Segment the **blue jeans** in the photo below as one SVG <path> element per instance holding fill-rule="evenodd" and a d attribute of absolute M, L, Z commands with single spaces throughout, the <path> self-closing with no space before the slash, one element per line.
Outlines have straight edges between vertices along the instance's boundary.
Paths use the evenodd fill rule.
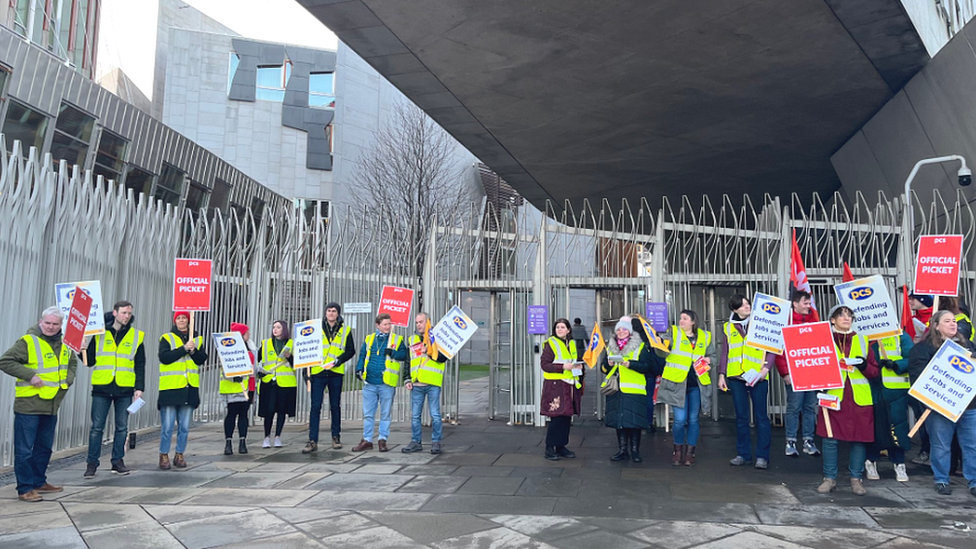
<path fill-rule="evenodd" d="M 162 454 L 168 454 L 171 446 L 174 423 L 178 424 L 176 453 L 184 453 L 187 445 L 188 435 L 192 419 L 193 407 L 188 405 L 180 406 L 165 406 L 160 409 L 161 423 L 161 435 L 159 452 Z"/>
<path fill-rule="evenodd" d="M 47 483 L 46 472 L 51 456 L 57 421 L 57 415 L 35 415 L 14 413 L 14 426 L 15 475 L 17 482 L 17 493 L 22 495 L 42 486 Z"/>
<path fill-rule="evenodd" d="M 789 384 L 786 388 L 787 394 L 787 409 L 785 419 L 785 428 L 786 440 L 796 442 L 800 423 L 800 416 L 802 412 L 802 440 L 814 440 L 818 404 L 816 396 L 817 391 L 795 392 Z"/>
<path fill-rule="evenodd" d="M 103 436 L 105 426 L 110 407 L 114 406 L 115 426 L 111 460 L 113 464 L 124 457 L 128 418 L 127 408 L 132 402 L 132 396 L 125 396 L 111 397 L 100 395 L 92 395 L 91 419 L 92 425 L 90 430 L 87 463 L 99 466 Z"/>
<path fill-rule="evenodd" d="M 420 443 L 422 440 L 422 414 L 425 397 L 427 400 L 432 420 L 432 442 L 440 442 L 442 434 L 442 420 L 440 410 L 440 403 L 441 387 L 431 385 L 421 386 L 414 385 L 411 395 L 412 413 L 412 419 L 411 423 L 412 433 L 412 441 Z"/>
<path fill-rule="evenodd" d="M 958 437 L 958 441 L 962 451 L 962 463 L 963 473 L 968 482 L 970 488 L 976 487 L 976 410 L 966 410 L 960 417 L 958 421 L 954 423 L 937 413 L 931 413 L 924 425 L 928 431 L 931 442 L 930 460 L 935 483 L 949 483 L 949 475 L 952 439 L 954 434 Z"/>
<path fill-rule="evenodd" d="M 824 477 L 832 480 L 836 480 L 838 475 L 839 443 L 838 439 L 826 438 L 823 441 L 823 467 Z M 852 479 L 863 479 L 866 456 L 866 444 L 862 442 L 851 442 L 849 456 L 849 472 Z"/>
<path fill-rule="evenodd" d="M 732 396 L 736 416 L 737 454 L 747 460 L 751 459 L 750 401 L 753 409 L 757 434 L 756 457 L 769 461 L 771 441 L 771 423 L 768 416 L 767 407 L 768 381 L 764 380 L 751 387 L 747 386 L 744 381 L 737 379 L 728 379 L 727 384 Z"/>
<path fill-rule="evenodd" d="M 687 390 L 685 400 L 685 407 L 681 408 L 673 407 L 674 413 L 673 438 L 674 444 L 687 444 L 691 446 L 696 446 L 699 437 L 700 427 L 699 418 L 701 406 L 701 401 L 700 388 L 697 386 Z"/>
<path fill-rule="evenodd" d="M 364 430 L 363 439 L 372 443 L 377 407 L 380 406 L 379 440 L 387 440 L 389 436 L 392 417 L 392 406 L 396 388 L 383 384 L 378 385 L 372 384 L 365 384 L 362 391 L 364 420 Z"/>
<path fill-rule="evenodd" d="M 647 376 L 646 386 L 645 386 L 647 394 L 647 405 L 646 403 L 648 423 L 651 428 L 655 427 L 653 422 L 655 408 L 654 397 L 654 392 L 656 384 L 656 376 Z"/>
<path fill-rule="evenodd" d="M 311 407 L 309 425 L 309 440 L 317 443 L 319 439 L 321 413 L 324 397 L 324 390 L 328 390 L 331 424 L 331 437 L 336 438 L 340 437 L 341 427 L 341 409 L 340 400 L 344 377 L 340 375 L 320 375 L 311 377 Z"/>

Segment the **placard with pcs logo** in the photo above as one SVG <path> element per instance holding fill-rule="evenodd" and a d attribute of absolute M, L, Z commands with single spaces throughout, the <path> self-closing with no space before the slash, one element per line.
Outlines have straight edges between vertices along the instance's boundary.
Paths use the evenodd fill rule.
<path fill-rule="evenodd" d="M 314 319 L 293 324 L 293 352 L 294 358 L 293 369 L 298 369 L 323 366 L 323 346 L 322 319 Z"/>
<path fill-rule="evenodd" d="M 966 349 L 950 340 L 946 340 L 909 390 L 909 394 L 917 399 L 929 408 L 950 420 L 956 422 L 969 405 L 976 394 L 976 366 L 972 357 Z"/>
<path fill-rule="evenodd" d="M 879 275 L 871 276 L 835 285 L 834 290 L 839 303 L 851 308 L 854 313 L 854 330 L 860 335 L 870 340 L 877 340 L 901 334 L 900 318 L 893 306 L 884 279 Z"/>
<path fill-rule="evenodd" d="M 745 342 L 749 346 L 779 355 L 783 353 L 784 347 L 782 329 L 790 323 L 791 307 L 789 300 L 782 299 L 777 297 L 757 292 L 752 302 L 752 310 Z"/>
<path fill-rule="evenodd" d="M 212 333 L 214 345 L 217 350 L 223 371 L 225 377 L 231 378 L 232 377 L 249 375 L 253 373 L 253 369 L 247 348 L 240 333 L 236 332 Z"/>
<path fill-rule="evenodd" d="M 459 306 L 455 306 L 431 328 L 432 339 L 439 352 L 449 358 L 453 358 L 478 329 L 477 324 L 462 311 Z"/>

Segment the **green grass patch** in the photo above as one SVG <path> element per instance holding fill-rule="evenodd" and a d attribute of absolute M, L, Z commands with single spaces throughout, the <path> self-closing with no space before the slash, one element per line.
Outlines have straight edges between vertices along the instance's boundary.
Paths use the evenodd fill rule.
<path fill-rule="evenodd" d="M 488 365 L 459 365 L 459 381 L 466 381 L 479 378 L 488 377 L 490 368 Z"/>

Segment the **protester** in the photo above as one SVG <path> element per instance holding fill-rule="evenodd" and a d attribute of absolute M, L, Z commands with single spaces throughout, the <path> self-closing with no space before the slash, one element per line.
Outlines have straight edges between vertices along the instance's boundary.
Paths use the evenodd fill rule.
<path fill-rule="evenodd" d="M 0 370 L 16 379 L 14 407 L 14 470 L 17 483 L 16 489 L 20 501 L 31 502 L 43 501 L 43 494 L 61 492 L 63 487 L 48 484 L 46 474 L 52 451 L 59 407 L 76 376 L 77 357 L 62 341 L 61 325 L 65 316 L 59 307 L 49 307 L 42 312 L 37 325 L 29 327 L 25 335 L 19 339 L 0 358 Z"/>
<path fill-rule="evenodd" d="M 974 340 L 974 333 L 971 319 L 960 309 L 960 302 L 958 298 L 950 296 L 939 296 L 938 309 L 951 312 L 954 316 L 957 323 L 957 330 L 963 337 L 972 341 Z"/>
<path fill-rule="evenodd" d="M 579 415 L 582 392 L 579 377 L 574 375 L 573 370 L 583 367 L 577 362 L 581 359 L 576 341 L 571 339 L 572 329 L 567 319 L 559 318 L 553 325 L 553 334 L 543 345 L 541 360 L 544 381 L 542 386 L 541 415 L 549 417 L 544 455 L 546 459 L 555 461 L 561 458 L 575 458 L 575 453 L 567 449 L 573 415 Z"/>
<path fill-rule="evenodd" d="M 391 332 L 392 322 L 389 314 L 383 313 L 375 317 L 376 331 L 366 336 L 364 345 L 360 352 L 356 373 L 365 382 L 362 393 L 364 420 L 364 434 L 359 444 L 352 449 L 356 453 L 374 448 L 372 442 L 374 432 L 375 418 L 378 406 L 381 414 L 377 446 L 380 453 L 389 451 L 387 443 L 392 419 L 392 406 L 397 386 L 401 377 L 401 362 L 408 360 L 408 354 L 402 337 Z"/>
<path fill-rule="evenodd" d="M 910 308 L 912 312 L 913 318 L 918 320 L 921 326 L 927 326 L 932 315 L 934 302 L 933 297 L 929 295 L 910 294 Z M 929 465 L 930 440 L 926 429 L 924 423 L 920 430 L 920 451 L 918 455 L 910 461 L 914 464 L 923 465 Z M 912 398 L 908 401 L 914 412 L 915 418 L 921 417 L 923 406 L 916 400 Z M 922 329 L 916 329 L 916 335 L 913 341 L 916 345 L 924 337 L 925 331 Z"/>
<path fill-rule="evenodd" d="M 157 406 L 160 411 L 161 429 L 159 453 L 159 469 L 168 470 L 173 466 L 180 468 L 188 467 L 183 454 L 186 449 L 193 411 L 200 404 L 199 389 L 199 366 L 204 364 L 208 358 L 203 345 L 203 338 L 196 332 L 189 334 L 189 312 L 179 311 L 173 315 L 174 325 L 169 333 L 160 336 L 158 351 L 158 359 L 160 363 L 159 391 Z M 169 454 L 174 426 L 178 426 L 176 450 L 171 466 Z"/>
<path fill-rule="evenodd" d="M 125 476 L 131 472 L 124 463 L 125 443 L 128 432 L 128 407 L 142 396 L 145 385 L 145 367 L 144 332 L 132 328 L 134 320 L 132 303 L 123 300 L 114 304 L 112 312 L 104 314 L 105 332 L 91 339 L 87 347 L 87 366 L 93 367 L 91 379 L 92 389 L 91 422 L 86 470 L 83 478 L 93 478 L 99 465 L 104 431 L 110 407 L 114 407 L 114 418 L 115 428 L 112 448 L 111 467 L 112 473 Z"/>
<path fill-rule="evenodd" d="M 718 388 L 723 391 L 731 391 L 736 415 L 737 454 L 729 463 L 734 466 L 749 465 L 752 461 L 752 444 L 750 430 L 750 400 L 757 434 L 755 469 L 768 469 L 771 441 L 771 423 L 767 414 L 768 375 L 774 364 L 774 355 L 746 345 L 745 340 L 752 310 L 750 300 L 742 294 L 734 294 L 730 299 L 728 305 L 731 312 L 730 320 L 724 324 L 718 371 Z"/>
<path fill-rule="evenodd" d="M 331 448 L 341 450 L 341 398 L 344 376 L 344 365 L 355 356 L 356 350 L 351 328 L 344 325 L 339 304 L 331 301 L 326 307 L 326 317 L 322 324 L 323 332 L 323 366 L 310 368 L 311 406 L 309 425 L 309 440 L 302 452 L 306 454 L 317 451 L 324 392 L 328 390 L 331 424 Z"/>
<path fill-rule="evenodd" d="M 866 479 L 873 480 L 880 480 L 877 467 L 882 451 L 887 450 L 887 454 L 894 467 L 896 479 L 901 482 L 908 482 L 905 460 L 905 453 L 910 447 L 908 412 L 908 392 L 910 385 L 908 371 L 909 363 L 908 356 L 913 347 L 912 338 L 905 332 L 898 336 L 891 336 L 870 344 L 875 358 L 881 370 L 881 376 L 870 380 L 874 410 L 875 431 L 873 443 L 867 447 L 867 459 L 865 463 Z"/>
<path fill-rule="evenodd" d="M 698 316 L 693 310 L 681 310 L 678 325 L 672 327 L 666 339 L 671 350 L 667 356 L 658 393 L 658 401 L 671 405 L 674 413 L 672 466 L 693 466 L 695 459 L 696 448 L 700 430 L 699 417 L 701 410 L 709 407 L 711 388 L 710 368 L 713 363 L 717 364 L 712 334 L 700 328 Z"/>
<path fill-rule="evenodd" d="M 432 422 L 432 441 L 430 453 L 435 455 L 441 453 L 442 423 L 440 408 L 441 389 L 443 381 L 446 356 L 428 346 L 429 337 L 427 333 L 430 326 L 428 313 L 422 312 L 415 317 L 415 333 L 407 340 L 410 347 L 410 376 L 405 388 L 411 391 L 411 442 L 401 450 L 403 454 L 422 451 L 422 415 L 425 398 L 428 404 Z"/>
<path fill-rule="evenodd" d="M 867 492 L 862 484 L 866 458 L 866 445 L 874 441 L 874 417 L 873 400 L 869 380 L 879 377 L 879 368 L 865 338 L 855 333 L 852 328 L 854 314 L 852 309 L 843 305 L 837 305 L 830 310 L 829 319 L 835 344 L 842 367 L 843 388 L 826 391 L 837 398 L 839 410 L 827 410 L 818 417 L 817 433 L 823 440 L 823 462 L 824 480 L 816 490 L 820 493 L 829 493 L 835 489 L 838 473 L 839 441 L 850 442 L 849 468 L 852 492 L 857 495 L 863 495 Z"/>
<path fill-rule="evenodd" d="M 815 443 L 814 436 L 815 432 L 817 408 L 816 391 L 793 391 L 785 353 L 781 355 L 774 355 L 775 365 L 786 386 L 787 400 L 787 408 L 785 416 L 785 424 L 786 440 L 785 455 L 789 457 L 799 457 L 799 452 L 797 446 L 797 432 L 801 431 L 803 452 L 811 456 L 819 456 L 820 452 Z M 795 325 L 811 323 L 820 321 L 812 309 L 812 298 L 810 293 L 802 290 L 796 290 L 792 296 L 791 324 Z"/>
<path fill-rule="evenodd" d="M 930 413 L 924 425 L 930 435 L 931 445 L 930 461 L 934 478 L 936 491 L 941 495 L 951 495 L 951 489 L 949 482 L 951 447 L 954 434 L 958 437 L 962 452 L 962 467 L 971 494 L 976 497 L 976 399 L 974 399 L 955 423 L 937 413 Z M 959 325 L 950 311 L 941 310 L 933 314 L 929 324 L 930 328 L 921 342 L 915 345 L 909 354 L 909 372 L 912 383 L 916 380 L 946 340 L 952 340 L 970 352 L 976 352 L 976 345 L 957 330 Z"/>
<path fill-rule="evenodd" d="M 608 343 L 604 360 L 600 369 L 606 375 L 605 386 L 615 374 L 619 382 L 619 390 L 607 396 L 604 420 L 606 426 L 616 430 L 618 450 L 610 459 L 614 461 L 624 461 L 628 459 L 638 463 L 643 461 L 640 455 L 641 431 L 648 426 L 646 412 L 647 404 L 646 374 L 660 375 L 654 368 L 663 368 L 664 360 L 654 354 L 640 336 L 640 332 L 635 330 L 640 320 L 633 320 L 628 316 L 623 316 L 615 325 L 614 334 Z"/>
<path fill-rule="evenodd" d="M 249 412 L 250 406 L 253 401 L 255 379 L 253 375 L 237 376 L 230 378 L 221 375 L 219 384 L 220 402 L 226 405 L 226 413 L 224 421 L 224 428 L 225 440 L 224 455 L 233 455 L 232 439 L 235 423 L 238 429 L 239 441 L 238 454 L 248 454 L 246 440 L 249 423 Z M 231 331 L 239 333 L 248 349 L 248 354 L 252 367 L 255 363 L 255 358 L 251 347 L 249 327 L 241 323 L 232 323 L 230 327 Z"/>
<path fill-rule="evenodd" d="M 258 353 L 258 371 L 261 376 L 258 388 L 258 415 L 264 419 L 264 432 L 265 436 L 262 447 L 269 449 L 272 445 L 270 437 L 275 417 L 277 417 L 277 424 L 275 429 L 274 448 L 282 448 L 281 434 L 287 417 L 294 417 L 296 413 L 297 383 L 296 373 L 292 367 L 294 359 L 291 352 L 293 344 L 288 325 L 281 319 L 272 324 L 272 337 L 263 341 Z"/>

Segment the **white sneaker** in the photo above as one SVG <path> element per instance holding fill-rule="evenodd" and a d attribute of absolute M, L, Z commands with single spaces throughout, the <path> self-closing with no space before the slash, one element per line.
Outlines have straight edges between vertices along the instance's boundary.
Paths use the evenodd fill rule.
<path fill-rule="evenodd" d="M 900 482 L 908 482 L 909 478 L 906 471 L 906 466 L 903 462 L 902 464 L 895 464 L 894 468 L 896 475 L 896 480 Z"/>
<path fill-rule="evenodd" d="M 876 463 L 866 459 L 865 466 L 866 474 L 866 478 L 870 480 L 880 480 L 880 476 L 879 476 Z"/>
<path fill-rule="evenodd" d="M 271 448 L 271 442 L 269 437 L 266 437 L 263 442 L 262 447 L 263 448 Z"/>
<path fill-rule="evenodd" d="M 283 447 L 282 441 L 281 441 L 280 437 L 278 437 L 276 436 L 274 440 L 274 446 L 275 448 L 279 448 Z"/>

